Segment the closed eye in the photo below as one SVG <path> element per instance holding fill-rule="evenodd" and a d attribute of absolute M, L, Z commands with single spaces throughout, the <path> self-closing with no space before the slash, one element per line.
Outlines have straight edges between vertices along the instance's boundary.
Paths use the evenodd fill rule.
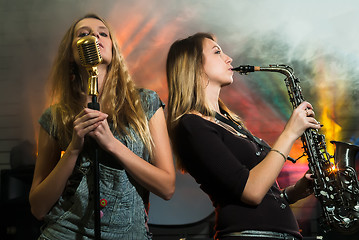
<path fill-rule="evenodd" d="M 104 32 L 100 33 L 100 35 L 104 37 L 108 37 L 108 34 Z"/>
<path fill-rule="evenodd" d="M 79 29 L 76 34 L 78 35 L 76 36 L 81 38 L 89 35 L 90 34 L 90 30 L 88 28 L 84 27 L 80 29 Z"/>
<path fill-rule="evenodd" d="M 78 37 L 82 37 L 81 38 L 86 36 L 90 34 L 86 32 L 81 32 L 83 33 L 79 33 L 78 36 Z"/>

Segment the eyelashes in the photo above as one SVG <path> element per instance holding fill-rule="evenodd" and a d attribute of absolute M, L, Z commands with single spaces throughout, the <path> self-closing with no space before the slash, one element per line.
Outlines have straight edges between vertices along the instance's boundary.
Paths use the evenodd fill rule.
<path fill-rule="evenodd" d="M 92 31 L 88 30 L 83 30 L 79 32 L 78 32 L 77 36 L 81 38 L 82 37 L 88 36 Z M 99 34 L 99 35 L 103 37 L 109 37 L 109 34 L 107 32 L 103 31 L 97 33 Z"/>

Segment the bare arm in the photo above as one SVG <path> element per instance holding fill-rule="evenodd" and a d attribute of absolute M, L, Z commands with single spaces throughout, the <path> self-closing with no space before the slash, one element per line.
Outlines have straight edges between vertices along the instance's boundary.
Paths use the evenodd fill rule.
<path fill-rule="evenodd" d="M 260 203 L 267 192 L 278 176 L 284 164 L 285 160 L 279 153 L 272 151 L 267 154 L 267 155 L 262 162 L 250 170 L 248 179 L 241 198 L 242 201 L 249 204 L 256 205 Z M 294 111 L 283 132 L 273 146 L 273 148 L 288 156 L 289 153 L 296 139 L 302 135 L 307 128 L 314 128 L 319 130 L 320 126 L 314 118 L 314 113 L 310 104 L 306 102 L 302 102 Z M 309 116 L 307 116 L 306 110 L 307 108 L 311 110 L 308 110 Z"/>
<path fill-rule="evenodd" d="M 32 212 L 35 217 L 40 220 L 43 218 L 60 197 L 66 185 L 66 183 L 73 170 L 78 154 L 76 151 L 66 151 L 62 158 L 60 159 L 61 152 L 55 139 L 50 136 L 44 129 L 40 128 L 38 147 L 38 158 L 37 156 L 35 171 L 29 198 Z"/>
<path fill-rule="evenodd" d="M 94 137 L 102 148 L 112 154 L 123 166 L 131 175 L 135 180 L 147 189 L 157 195 L 166 200 L 169 200 L 173 195 L 175 187 L 175 172 L 173 164 L 172 154 L 168 135 L 164 116 L 163 109 L 159 108 L 149 121 L 149 127 L 154 143 L 154 157 L 151 164 L 147 162 L 135 154 L 113 136 L 109 128 L 106 120 L 94 131 L 89 134 Z"/>
<path fill-rule="evenodd" d="M 32 212 L 35 217 L 40 220 L 46 215 L 51 208 L 57 201 L 61 195 L 66 185 L 68 179 L 72 173 L 78 156 L 82 149 L 84 140 L 84 136 L 98 126 L 99 122 L 108 117 L 104 114 L 85 109 L 77 117 L 74 123 L 74 129 L 71 143 L 70 143 L 63 156 L 61 158 L 61 151 L 56 140 L 47 133 L 44 129 L 40 127 L 38 143 L 38 155 L 35 168 L 34 175 L 29 197 Z"/>

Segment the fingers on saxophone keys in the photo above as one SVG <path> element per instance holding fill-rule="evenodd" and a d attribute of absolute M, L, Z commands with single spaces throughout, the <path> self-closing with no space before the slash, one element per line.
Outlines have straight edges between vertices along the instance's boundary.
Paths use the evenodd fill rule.
<path fill-rule="evenodd" d="M 314 118 L 315 124 L 319 125 L 321 129 L 324 125 L 319 122 L 319 121 Z"/>
<path fill-rule="evenodd" d="M 311 109 L 307 109 L 309 108 L 305 109 L 306 116 L 309 117 L 314 117 L 315 115 L 314 111 Z"/>
<path fill-rule="evenodd" d="M 319 122 L 320 121 L 315 120 L 317 125 L 320 125 L 318 126 L 323 127 L 324 125 Z"/>
<path fill-rule="evenodd" d="M 309 119 L 309 123 L 310 123 L 314 124 L 314 128 L 318 128 L 318 129 L 324 126 L 314 118 L 312 117 L 307 118 Z"/>

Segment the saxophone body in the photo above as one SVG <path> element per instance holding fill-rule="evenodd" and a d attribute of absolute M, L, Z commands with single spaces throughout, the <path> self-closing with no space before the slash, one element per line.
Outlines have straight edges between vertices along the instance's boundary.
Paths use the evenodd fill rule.
<path fill-rule="evenodd" d="M 321 204 L 322 214 L 320 223 L 323 230 L 326 232 L 333 230 L 346 234 L 350 234 L 359 231 L 359 186 L 358 177 L 355 168 L 355 158 L 359 150 L 359 146 L 337 141 L 331 141 L 335 146 L 335 150 L 334 157 L 330 155 L 327 151 L 325 136 L 316 129 L 307 129 L 303 134 L 301 138 L 303 145 L 304 155 L 307 156 L 309 169 L 314 176 L 314 194 Z M 304 101 L 300 85 L 300 80 L 294 76 L 292 67 L 284 65 L 269 65 L 269 67 L 260 67 L 245 65 L 231 69 L 242 74 L 248 74 L 249 72 L 260 71 L 278 72 L 286 76 L 285 82 L 293 109 Z M 335 158 L 334 163 L 330 162 L 331 158 Z"/>

